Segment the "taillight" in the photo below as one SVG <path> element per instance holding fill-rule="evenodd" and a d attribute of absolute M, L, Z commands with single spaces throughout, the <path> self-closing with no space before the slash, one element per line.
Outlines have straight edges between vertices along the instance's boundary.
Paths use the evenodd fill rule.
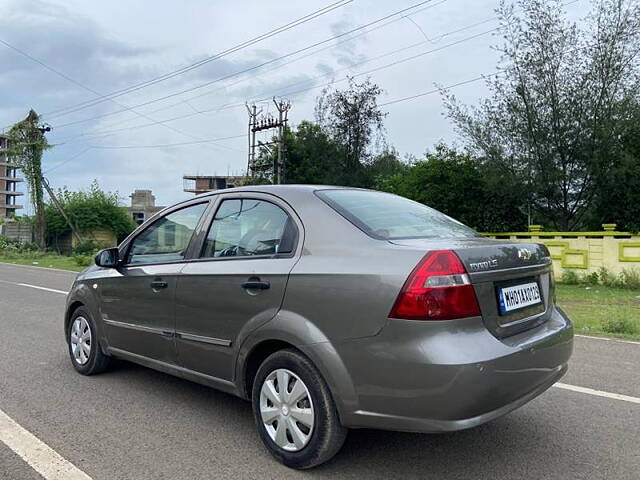
<path fill-rule="evenodd" d="M 475 293 L 464 265 L 452 250 L 435 250 L 426 254 L 407 279 L 389 315 L 390 318 L 417 320 L 447 320 L 481 315 Z"/>

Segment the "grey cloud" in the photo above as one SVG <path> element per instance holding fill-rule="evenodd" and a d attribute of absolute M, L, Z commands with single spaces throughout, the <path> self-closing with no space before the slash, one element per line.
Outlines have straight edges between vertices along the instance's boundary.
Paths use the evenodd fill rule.
<path fill-rule="evenodd" d="M 119 86 L 141 74 L 140 59 L 153 52 L 137 47 L 132 47 L 109 37 L 92 20 L 79 16 L 70 9 L 45 2 L 30 0 L 21 0 L 9 2 L 0 19 L 0 34 L 2 39 L 72 77 L 79 82 L 91 85 L 93 89 L 111 88 Z M 9 48 L 2 46 L 0 50 L 0 81 L 6 86 L 11 85 L 14 89 L 3 88 L 2 105 L 23 102 L 35 92 L 52 101 L 59 101 L 63 93 L 70 92 L 78 93 L 78 87 L 59 77 Z M 45 87 L 52 85 L 57 89 L 50 95 Z"/>

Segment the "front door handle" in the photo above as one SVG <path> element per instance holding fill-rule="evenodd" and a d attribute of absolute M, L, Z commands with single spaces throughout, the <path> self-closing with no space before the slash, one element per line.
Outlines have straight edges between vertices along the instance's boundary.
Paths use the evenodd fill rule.
<path fill-rule="evenodd" d="M 265 290 L 270 288 L 270 283 L 267 281 L 253 280 L 250 280 L 246 281 L 241 284 L 242 288 L 250 290 Z"/>
<path fill-rule="evenodd" d="M 158 280 L 153 280 L 150 285 L 152 289 L 157 290 L 161 289 L 166 288 L 168 287 L 168 283 L 166 281 Z"/>

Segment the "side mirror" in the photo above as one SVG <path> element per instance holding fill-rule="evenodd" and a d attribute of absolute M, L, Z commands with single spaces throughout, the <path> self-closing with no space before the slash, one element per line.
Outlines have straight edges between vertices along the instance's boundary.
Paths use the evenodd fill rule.
<path fill-rule="evenodd" d="M 114 247 L 101 250 L 97 253 L 94 259 L 96 265 L 101 267 L 110 268 L 116 268 L 119 263 L 119 251 L 117 247 Z"/>

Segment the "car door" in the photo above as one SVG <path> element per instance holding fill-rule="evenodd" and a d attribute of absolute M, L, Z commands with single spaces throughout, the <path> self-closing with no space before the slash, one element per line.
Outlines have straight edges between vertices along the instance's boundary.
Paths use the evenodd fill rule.
<path fill-rule="evenodd" d="M 220 195 L 211 215 L 212 219 L 200 250 L 200 258 L 187 263 L 179 279 L 176 295 L 176 342 L 179 365 L 224 380 L 232 380 L 234 346 L 243 328 L 254 328 L 274 317 L 282 303 L 288 276 L 298 258 L 301 242 L 302 223 L 287 204 L 276 197 L 265 194 L 238 193 Z"/>
<path fill-rule="evenodd" d="M 155 220 L 122 248 L 123 264 L 111 276 L 101 279 L 98 286 L 101 299 L 101 316 L 105 326 L 108 342 L 111 348 L 165 362 L 175 363 L 176 357 L 174 334 L 175 330 L 175 313 L 174 306 L 177 278 L 189 255 L 193 235 L 208 205 L 208 200 L 173 209 Z"/>

